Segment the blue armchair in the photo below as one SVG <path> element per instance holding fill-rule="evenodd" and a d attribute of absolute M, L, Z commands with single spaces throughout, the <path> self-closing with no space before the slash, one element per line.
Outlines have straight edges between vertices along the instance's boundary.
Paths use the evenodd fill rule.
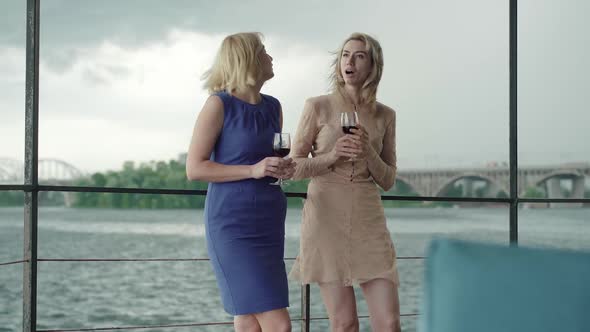
<path fill-rule="evenodd" d="M 590 331 L 590 253 L 543 249 L 536 249 L 472 243 L 463 241 L 438 239 L 433 241 L 429 249 L 426 264 L 425 289 L 420 330 L 426 332 L 574 332 Z"/>

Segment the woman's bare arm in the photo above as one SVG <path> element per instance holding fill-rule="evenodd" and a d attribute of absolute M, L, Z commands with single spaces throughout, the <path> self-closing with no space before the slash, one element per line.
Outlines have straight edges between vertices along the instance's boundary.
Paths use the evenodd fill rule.
<path fill-rule="evenodd" d="M 210 160 L 211 153 L 222 130 L 224 119 L 224 107 L 223 102 L 219 96 L 210 96 L 205 103 L 202 110 L 199 115 L 195 125 L 187 156 L 186 167 L 187 178 L 190 180 L 195 180 L 211 182 L 225 182 L 236 181 L 251 178 L 261 178 L 267 176 L 279 177 L 278 168 L 282 162 L 281 158 L 273 157 L 266 158 L 254 165 L 225 165 Z"/>

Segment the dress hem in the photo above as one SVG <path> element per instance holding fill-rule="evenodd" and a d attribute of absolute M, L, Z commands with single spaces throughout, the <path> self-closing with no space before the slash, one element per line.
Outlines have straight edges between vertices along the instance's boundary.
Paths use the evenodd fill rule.
<path fill-rule="evenodd" d="M 247 315 L 261 313 L 265 312 L 279 309 L 288 308 L 290 304 L 286 303 L 272 302 L 267 303 L 259 304 L 249 309 L 245 310 L 238 310 L 230 311 L 225 308 L 224 309 L 227 313 L 234 316 L 241 315 Z"/>

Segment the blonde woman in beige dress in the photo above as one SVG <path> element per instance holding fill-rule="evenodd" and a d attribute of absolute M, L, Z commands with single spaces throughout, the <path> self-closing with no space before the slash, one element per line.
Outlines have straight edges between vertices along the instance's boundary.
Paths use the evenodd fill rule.
<path fill-rule="evenodd" d="M 400 331 L 398 288 L 399 282 L 397 271 L 395 250 L 387 227 L 378 187 L 388 190 L 393 186 L 396 174 L 395 125 L 395 112 L 390 108 L 376 101 L 376 94 L 383 68 L 383 58 L 381 46 L 373 37 L 360 33 L 354 33 L 345 40 L 334 62 L 334 71 L 332 75 L 333 90 L 331 94 L 311 98 L 306 101 L 290 154 L 297 163 L 294 179 L 311 178 L 303 211 L 300 251 L 290 276 L 303 284 L 318 283 L 329 317 L 332 331 L 358 331 L 359 327 L 353 284 L 359 284 L 369 309 L 373 331 Z M 340 122 L 340 112 L 358 111 L 360 127 L 351 134 L 344 134 Z"/>

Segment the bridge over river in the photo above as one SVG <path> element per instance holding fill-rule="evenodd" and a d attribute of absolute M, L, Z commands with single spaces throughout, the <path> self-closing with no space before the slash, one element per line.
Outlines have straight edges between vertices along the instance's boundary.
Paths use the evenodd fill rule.
<path fill-rule="evenodd" d="M 418 196 L 435 196 L 442 197 L 446 196 L 460 184 L 463 197 L 509 197 L 509 167 L 496 167 L 466 168 L 423 169 L 399 169 L 396 186 L 404 185 Z M 539 166 L 526 166 L 518 169 L 518 181 L 519 195 L 522 196 L 529 188 L 535 188 L 547 198 L 583 198 L 586 188 L 586 179 L 590 179 L 590 163 L 572 163 L 568 164 Z M 64 160 L 54 159 L 39 159 L 39 182 L 43 184 L 66 185 L 71 185 L 81 178 L 88 176 L 85 172 Z M 23 183 L 23 167 L 22 162 L 12 159 L 0 158 L 0 183 L 7 184 L 14 184 Z M 71 199 L 66 195 L 66 205 L 71 204 Z"/>

